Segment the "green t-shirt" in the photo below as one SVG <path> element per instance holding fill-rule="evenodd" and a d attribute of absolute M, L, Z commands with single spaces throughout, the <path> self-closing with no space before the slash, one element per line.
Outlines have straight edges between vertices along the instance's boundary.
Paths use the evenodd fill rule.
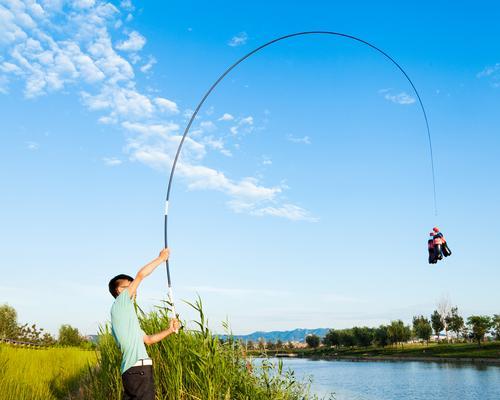
<path fill-rule="evenodd" d="M 149 358 L 145 347 L 143 338 L 145 334 L 140 327 L 138 319 L 135 310 L 134 304 L 129 295 L 128 289 L 126 289 L 116 297 L 111 309 L 111 315 L 112 333 L 119 346 L 122 353 L 121 373 L 122 374 L 139 360 Z"/>

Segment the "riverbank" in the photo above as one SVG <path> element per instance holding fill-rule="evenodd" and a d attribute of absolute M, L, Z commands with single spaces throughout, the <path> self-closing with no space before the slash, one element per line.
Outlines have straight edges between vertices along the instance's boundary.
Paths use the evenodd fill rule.
<path fill-rule="evenodd" d="M 266 355 L 272 357 L 294 357 L 314 359 L 355 361 L 421 361 L 469 363 L 491 364 L 500 365 L 500 342 L 491 342 L 480 345 L 469 343 L 439 344 L 433 343 L 428 345 L 424 344 L 406 344 L 403 346 L 394 347 L 390 346 L 383 347 L 352 348 L 342 349 L 322 347 L 314 349 L 283 349 L 270 351 L 266 351 Z M 253 351 L 248 354 L 256 355 L 261 353 Z"/>

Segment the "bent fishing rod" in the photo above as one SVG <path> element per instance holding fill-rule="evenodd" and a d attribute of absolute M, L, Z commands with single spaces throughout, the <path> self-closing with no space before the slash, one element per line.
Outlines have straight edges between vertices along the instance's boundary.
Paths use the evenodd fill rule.
<path fill-rule="evenodd" d="M 365 45 L 375 50 L 393 63 L 404 76 L 411 86 L 418 100 L 424 118 L 429 146 L 433 189 L 434 214 L 437 216 L 436 184 L 434 162 L 433 150 L 430 130 L 426 111 L 419 93 L 409 76 L 397 61 L 384 51 L 378 47 L 358 37 L 343 33 L 331 31 L 304 31 L 290 34 L 276 38 L 265 43 L 246 54 L 235 62 L 222 73 L 206 92 L 195 109 L 185 129 L 176 152 L 169 177 L 165 203 L 164 226 L 164 241 L 165 247 L 168 247 L 168 215 L 170 198 L 173 179 L 180 153 L 182 149 L 184 142 L 199 111 L 209 96 L 222 80 L 236 67 L 244 61 L 258 52 L 263 49 L 278 42 L 295 37 L 309 35 L 328 35 L 340 37 L 352 40 Z M 168 300 L 172 308 L 173 315 L 176 316 L 171 280 L 169 261 L 167 258 L 166 265 L 168 288 Z"/>

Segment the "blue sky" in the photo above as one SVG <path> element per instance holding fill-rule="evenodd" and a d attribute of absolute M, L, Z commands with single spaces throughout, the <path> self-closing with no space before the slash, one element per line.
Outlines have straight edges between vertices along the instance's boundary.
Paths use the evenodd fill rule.
<path fill-rule="evenodd" d="M 15 1 L 0 0 L 0 108 L 2 112 L 0 162 L 2 205 L 0 300 L 17 308 L 20 322 L 35 322 L 53 332 L 64 322 L 92 334 L 107 319 L 112 300 L 105 285 L 117 273 L 133 274 L 162 248 L 164 196 L 172 156 L 190 114 L 205 91 L 226 67 L 253 48 L 277 36 L 304 30 L 330 30 L 356 35 L 382 48 L 404 67 L 419 90 L 427 110 L 433 138 L 439 215 L 434 217 L 428 145 L 423 117 L 408 82 L 391 63 L 368 47 L 337 37 L 298 37 L 267 48 L 242 64 L 223 81 L 201 110 L 184 149 L 174 183 L 170 209 L 173 284 L 179 311 L 186 320 L 194 316 L 179 299 L 193 300 L 199 292 L 212 326 L 217 330 L 227 317 L 235 333 L 303 327 L 348 327 L 356 324 L 375 325 L 399 318 L 409 321 L 415 313 L 430 314 L 440 299 L 447 296 L 464 313 L 498 313 L 500 266 L 494 251 L 499 242 L 500 48 L 499 6 L 489 2 L 466 6 L 422 2 L 417 6 L 395 2 L 344 2 L 272 3 L 187 2 Z M 435 267 L 426 263 L 426 234 L 436 224 L 442 228 L 455 254 Z M 166 295 L 166 274 L 162 266 L 140 287 L 139 304 L 148 310 Z"/>

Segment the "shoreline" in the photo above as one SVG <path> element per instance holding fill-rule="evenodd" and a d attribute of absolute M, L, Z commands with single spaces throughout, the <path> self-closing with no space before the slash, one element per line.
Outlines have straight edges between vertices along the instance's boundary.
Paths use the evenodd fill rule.
<path fill-rule="evenodd" d="M 300 358 L 314 360 L 337 361 L 366 362 L 372 361 L 376 362 L 391 361 L 406 361 L 430 362 L 453 363 L 481 364 L 484 365 L 495 365 L 500 366 L 500 358 L 458 357 L 436 357 L 428 356 L 430 357 L 407 356 L 338 356 L 309 356 L 305 355 L 285 356 L 282 354 L 274 356 L 278 358 Z"/>

